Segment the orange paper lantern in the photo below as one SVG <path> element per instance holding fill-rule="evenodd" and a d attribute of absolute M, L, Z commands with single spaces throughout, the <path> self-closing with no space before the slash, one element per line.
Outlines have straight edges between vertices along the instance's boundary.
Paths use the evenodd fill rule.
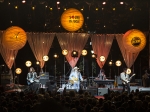
<path fill-rule="evenodd" d="M 13 27 L 8 27 L 10 28 L 6 29 L 3 35 L 2 41 L 2 45 L 6 48 L 10 49 L 11 50 L 18 50 L 22 48 L 26 43 L 27 39 L 26 32 L 21 28 L 17 26 L 11 26 Z"/>
<path fill-rule="evenodd" d="M 64 28 L 68 31 L 76 31 L 82 27 L 84 20 L 84 18 L 82 14 L 79 10 L 73 8 L 69 8 L 71 9 L 68 9 L 62 14 L 61 19 L 61 23 Z"/>
<path fill-rule="evenodd" d="M 145 47 L 146 43 L 146 38 L 144 34 L 140 31 L 140 30 L 134 29 L 127 31 L 123 37 L 122 41 L 123 39 L 123 44 L 126 50 L 127 50 L 132 53 L 136 53 L 139 52 Z"/>

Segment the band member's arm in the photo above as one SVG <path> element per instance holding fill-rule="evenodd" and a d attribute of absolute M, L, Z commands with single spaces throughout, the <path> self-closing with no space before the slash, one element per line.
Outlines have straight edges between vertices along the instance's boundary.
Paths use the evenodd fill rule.
<path fill-rule="evenodd" d="M 31 81 L 29 79 L 29 72 L 27 75 L 27 79 L 26 77 L 27 81 Z"/>
<path fill-rule="evenodd" d="M 120 75 L 121 80 L 127 83 L 127 79 L 126 81 L 124 74 L 122 72 Z"/>
<path fill-rule="evenodd" d="M 81 75 L 81 73 L 79 73 L 79 77 L 82 82 L 83 80 L 83 79 Z"/>

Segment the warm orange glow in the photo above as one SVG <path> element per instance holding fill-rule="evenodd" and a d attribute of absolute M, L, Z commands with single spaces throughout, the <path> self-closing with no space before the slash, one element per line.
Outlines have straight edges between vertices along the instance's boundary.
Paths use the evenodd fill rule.
<path fill-rule="evenodd" d="M 9 49 L 12 50 L 18 50 L 22 48 L 26 44 L 27 38 L 26 33 L 22 28 L 15 26 L 11 26 L 13 27 L 9 27 L 9 28 L 5 30 L 4 35 L 3 33 L 2 43 L 4 47 Z"/>
<path fill-rule="evenodd" d="M 67 9 L 66 12 L 65 10 L 61 17 L 61 23 L 64 28 L 68 31 L 76 31 L 80 29 L 82 27 L 84 20 L 82 13 L 78 10 L 73 8 L 69 8 L 71 9 Z"/>
<path fill-rule="evenodd" d="M 124 46 L 126 50 L 132 53 L 136 53 L 139 52 L 145 47 L 146 43 L 146 38 L 144 34 L 139 30 L 135 29 L 134 29 L 127 31 L 123 37 L 123 40 L 122 38 Z"/>

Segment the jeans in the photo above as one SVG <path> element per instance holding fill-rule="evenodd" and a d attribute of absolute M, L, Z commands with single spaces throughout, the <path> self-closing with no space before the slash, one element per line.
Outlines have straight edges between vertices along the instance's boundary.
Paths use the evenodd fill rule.
<path fill-rule="evenodd" d="M 122 92 L 126 91 L 125 90 L 125 87 L 127 87 L 128 94 L 130 94 L 130 84 L 129 83 L 125 84 L 122 83 L 123 88 Z"/>
<path fill-rule="evenodd" d="M 73 88 L 74 89 L 78 90 L 76 91 L 78 92 L 80 88 L 80 81 L 74 81 Z"/>

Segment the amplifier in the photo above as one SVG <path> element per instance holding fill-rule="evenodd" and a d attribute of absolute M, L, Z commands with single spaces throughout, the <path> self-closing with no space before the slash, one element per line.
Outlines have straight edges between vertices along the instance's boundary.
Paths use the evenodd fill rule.
<path fill-rule="evenodd" d="M 108 88 L 98 88 L 98 93 L 97 91 L 98 96 L 101 96 L 105 94 L 108 94 Z"/>
<path fill-rule="evenodd" d="M 130 86 L 130 91 L 135 91 L 133 92 L 137 91 L 135 90 L 140 88 L 138 86 Z"/>
<path fill-rule="evenodd" d="M 141 92 L 149 92 L 150 94 L 150 87 L 140 87 L 139 90 Z"/>

